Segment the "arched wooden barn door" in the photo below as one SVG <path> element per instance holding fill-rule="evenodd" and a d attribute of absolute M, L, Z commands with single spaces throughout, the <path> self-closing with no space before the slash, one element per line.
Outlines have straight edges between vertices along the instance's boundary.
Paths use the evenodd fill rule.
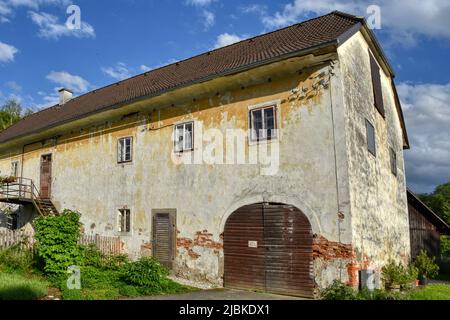
<path fill-rule="evenodd" d="M 230 216 L 226 223 L 224 233 L 224 286 L 232 288 L 261 290 L 268 292 L 308 297 L 312 297 L 314 288 L 312 250 L 313 237 L 310 223 L 305 215 L 298 209 L 289 205 L 277 204 L 253 204 L 239 209 Z"/>

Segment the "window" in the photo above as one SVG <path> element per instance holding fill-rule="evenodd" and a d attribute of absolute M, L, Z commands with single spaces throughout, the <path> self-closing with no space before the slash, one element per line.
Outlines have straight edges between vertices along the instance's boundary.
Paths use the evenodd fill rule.
<path fill-rule="evenodd" d="M 397 157 L 396 153 L 393 148 L 390 148 L 390 157 L 391 171 L 394 176 L 397 176 Z"/>
<path fill-rule="evenodd" d="M 128 209 L 121 209 L 119 210 L 118 223 L 118 231 L 121 233 L 130 233 L 131 231 L 131 211 Z"/>
<path fill-rule="evenodd" d="M 19 172 L 19 162 L 17 161 L 13 161 L 11 164 L 11 176 L 13 177 L 17 177 Z"/>
<path fill-rule="evenodd" d="M 273 139 L 277 137 L 276 130 L 277 129 L 276 122 L 276 113 L 275 106 L 271 106 L 267 107 L 250 110 L 250 121 L 251 139 L 252 141 L 269 140 Z"/>
<path fill-rule="evenodd" d="M 367 144 L 369 152 L 373 155 L 376 156 L 376 151 L 375 134 L 375 130 L 372 124 L 367 120 L 366 119 L 367 135 Z"/>
<path fill-rule="evenodd" d="M 193 122 L 190 122 L 186 123 L 175 125 L 174 132 L 174 151 L 178 153 L 181 152 L 189 151 L 193 150 L 193 130 L 194 124 Z"/>
<path fill-rule="evenodd" d="M 132 160 L 132 137 L 125 137 L 127 138 L 122 138 L 118 140 L 118 163 L 122 163 L 131 162 Z"/>
<path fill-rule="evenodd" d="M 373 55 L 369 52 L 371 69 L 372 81 L 374 96 L 375 106 L 380 113 L 383 117 L 385 116 L 385 112 L 383 100 L 382 89 L 380 74 L 380 69 L 377 62 Z"/>

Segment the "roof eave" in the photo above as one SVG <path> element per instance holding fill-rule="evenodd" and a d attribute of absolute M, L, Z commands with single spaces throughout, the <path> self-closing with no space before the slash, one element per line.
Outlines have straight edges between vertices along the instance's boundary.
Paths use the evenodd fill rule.
<path fill-rule="evenodd" d="M 6 143 L 48 130 L 56 128 L 65 124 L 85 118 L 110 110 L 117 109 L 130 104 L 136 103 L 168 93 L 194 85 L 204 83 L 215 79 L 232 75 L 246 71 L 291 58 L 304 56 L 329 47 L 333 47 L 337 48 L 338 44 L 338 39 L 333 39 L 333 40 L 325 42 L 321 44 L 304 49 L 299 50 L 262 61 L 244 66 L 228 70 L 224 72 L 216 74 L 179 85 L 166 90 L 163 90 L 153 94 L 146 95 L 133 99 L 128 100 L 117 104 L 109 105 L 103 108 L 72 118 L 69 120 L 59 122 L 54 124 L 22 135 L 18 135 L 0 142 L 0 145 Z"/>

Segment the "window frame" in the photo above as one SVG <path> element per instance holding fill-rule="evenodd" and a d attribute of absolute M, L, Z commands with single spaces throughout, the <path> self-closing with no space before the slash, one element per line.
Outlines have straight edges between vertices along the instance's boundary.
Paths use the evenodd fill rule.
<path fill-rule="evenodd" d="M 278 138 L 278 122 L 277 113 L 278 103 L 271 103 L 265 105 L 259 106 L 249 109 L 249 138 L 251 142 L 257 142 L 277 140 Z M 273 131 L 270 137 L 267 133 L 268 129 L 264 129 L 265 123 L 265 114 L 264 110 L 273 109 L 273 116 L 274 128 L 269 130 Z M 259 136 L 253 126 L 254 121 L 253 120 L 253 116 L 254 112 L 258 112 L 259 110 L 261 113 L 261 117 L 262 129 L 259 129 L 266 132 L 265 137 Z"/>
<path fill-rule="evenodd" d="M 366 139 L 367 149 L 371 155 L 372 154 L 375 158 L 376 156 L 377 151 L 376 142 L 376 134 L 374 125 L 367 119 L 366 120 Z M 373 150 L 371 150 L 371 146 L 370 141 L 371 138 L 373 138 Z M 369 128 L 372 128 L 373 134 L 373 136 L 369 135 Z"/>
<path fill-rule="evenodd" d="M 174 123 L 173 140 L 173 147 L 174 153 L 179 154 L 187 152 L 190 152 L 194 150 L 194 146 L 195 126 L 195 122 L 193 121 L 186 121 L 188 122 L 183 122 L 175 124 Z M 179 127 L 181 127 L 182 125 L 183 139 L 183 145 L 180 151 L 176 148 L 178 143 L 177 138 L 178 138 L 177 133 Z M 186 126 L 189 126 L 187 125 L 191 125 L 192 129 L 191 134 L 191 145 L 188 149 L 186 146 Z"/>
<path fill-rule="evenodd" d="M 133 161 L 133 137 L 131 136 L 126 136 L 128 137 L 123 137 L 118 139 L 117 144 L 117 163 L 119 164 L 132 163 Z M 125 141 L 129 139 L 130 141 L 130 151 L 129 156 L 130 154 L 130 160 L 122 159 L 122 156 L 126 156 L 126 150 L 124 154 L 122 154 L 124 150 L 121 150 L 121 141 Z"/>
<path fill-rule="evenodd" d="M 126 234 L 131 234 L 132 228 L 131 208 L 121 208 L 117 210 L 117 225 L 118 233 L 123 235 Z M 128 213 L 128 222 L 126 216 L 125 217 L 124 226 L 125 228 L 125 232 L 122 227 L 123 217 L 125 213 Z M 127 231 L 126 227 L 130 228 Z"/>
<path fill-rule="evenodd" d="M 390 162 L 391 172 L 396 178 L 398 174 L 398 169 L 397 154 L 393 148 L 391 146 L 389 149 L 390 158 Z"/>
<path fill-rule="evenodd" d="M 19 174 L 19 164 L 20 162 L 16 160 L 12 161 L 11 162 L 11 175 L 12 177 L 16 177 L 17 178 Z M 14 167 L 14 171 L 13 169 Z"/>

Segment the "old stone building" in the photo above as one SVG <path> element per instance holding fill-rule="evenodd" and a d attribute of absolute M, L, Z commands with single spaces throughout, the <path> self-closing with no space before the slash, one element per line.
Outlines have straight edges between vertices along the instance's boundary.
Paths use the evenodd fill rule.
<path fill-rule="evenodd" d="M 333 12 L 327 15 L 199 55 L 75 97 L 68 90 L 62 90 L 59 104 L 29 116 L 0 134 L 1 176 L 15 175 L 15 181 L 2 187 L 1 201 L 20 206 L 19 225 L 25 225 L 32 214 L 45 214 L 70 209 L 81 212 L 85 234 L 120 236 L 131 256 L 154 255 L 181 277 L 212 284 L 307 296 L 338 279 L 357 287 L 359 270 L 370 269 L 378 271 L 390 258 L 408 263 L 410 255 L 409 227 L 403 153 L 408 141 L 401 108 L 393 80 L 394 73 L 373 34 L 363 19 L 339 12 Z"/>

